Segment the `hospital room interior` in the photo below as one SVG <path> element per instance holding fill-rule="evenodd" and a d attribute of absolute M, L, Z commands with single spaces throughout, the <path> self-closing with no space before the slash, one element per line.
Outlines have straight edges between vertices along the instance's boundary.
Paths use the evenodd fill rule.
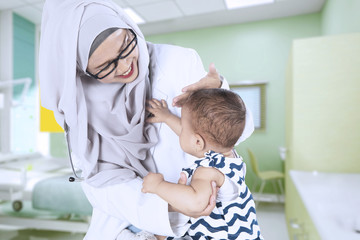
<path fill-rule="evenodd" d="M 305 240 L 360 239 L 360 113 L 358 105 L 360 98 L 360 0 L 113 0 L 135 20 L 148 42 L 170 44 L 195 49 L 201 58 L 205 69 L 213 62 L 218 72 L 228 81 L 231 90 L 240 95 L 253 114 L 255 129 L 250 138 L 235 147 L 246 164 L 246 183 L 254 197 L 258 221 L 264 240 Z M 45 0 L 0 0 L 0 240 L 84 239 L 91 220 L 92 208 L 81 188 L 80 181 L 69 182 L 69 178 L 74 176 L 63 128 L 57 124 L 51 111 L 41 107 L 39 86 L 38 57 L 41 28 L 41 17 Z"/>

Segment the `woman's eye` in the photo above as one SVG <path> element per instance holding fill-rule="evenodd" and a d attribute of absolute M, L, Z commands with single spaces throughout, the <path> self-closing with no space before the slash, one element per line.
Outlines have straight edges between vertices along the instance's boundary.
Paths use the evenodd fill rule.
<path fill-rule="evenodd" d="M 131 38 L 127 37 L 125 43 L 126 41 L 126 46 L 130 43 L 130 39 Z"/>

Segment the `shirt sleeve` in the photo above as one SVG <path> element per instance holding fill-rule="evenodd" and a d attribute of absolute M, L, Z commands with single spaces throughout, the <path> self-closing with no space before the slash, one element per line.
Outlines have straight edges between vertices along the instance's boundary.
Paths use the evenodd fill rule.
<path fill-rule="evenodd" d="M 226 79 L 221 75 L 220 74 L 221 83 L 222 83 L 221 87 L 222 89 L 226 89 L 229 90 L 230 88 L 230 87 Z"/>
<path fill-rule="evenodd" d="M 182 233 L 174 232 L 170 224 L 168 209 L 168 203 L 163 200 L 155 194 L 146 194 L 141 192 L 142 185 L 142 181 L 139 177 L 128 182 L 99 188 L 93 187 L 85 182 L 82 183 L 83 189 L 94 209 L 103 212 L 113 222 L 117 220 L 118 222 L 118 228 L 122 228 L 122 229 L 110 228 L 114 231 L 120 231 L 128 225 L 133 225 L 138 228 L 156 234 L 167 236 L 177 236 Z M 90 227 L 89 232 L 94 232 L 103 233 L 104 224 L 105 226 L 108 221 L 104 219 L 91 224 Z M 185 225 L 186 218 L 182 220 L 182 216 L 172 216 L 173 221 L 177 221 L 177 225 Z M 174 228 L 174 230 L 183 231 L 183 229 Z M 92 240 L 96 238 L 88 238 Z"/>

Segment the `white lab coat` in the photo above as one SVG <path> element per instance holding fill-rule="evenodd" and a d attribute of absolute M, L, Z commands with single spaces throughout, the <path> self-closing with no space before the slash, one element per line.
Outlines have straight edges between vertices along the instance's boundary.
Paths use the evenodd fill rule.
<path fill-rule="evenodd" d="M 94 209 L 90 227 L 85 238 L 88 240 L 101 240 L 115 239 L 120 232 L 129 225 L 133 225 L 139 228 L 156 234 L 168 236 L 180 236 L 185 233 L 189 225 L 187 225 L 188 217 L 177 213 L 168 214 L 168 204 L 155 194 L 145 194 L 141 192 L 142 184 L 142 179 L 137 178 L 128 182 L 100 188 L 95 188 L 89 185 L 84 181 L 82 185 L 85 193 Z M 200 58 L 194 50 L 170 45 L 148 43 L 150 58 L 150 77 L 152 84 L 152 97 L 158 99 L 165 99 L 171 111 L 180 117 L 180 109 L 172 106 L 172 101 L 174 97 L 180 95 L 183 87 L 196 82 L 207 74 Z M 177 182 L 182 168 L 191 164 L 194 159 L 192 156 L 184 153 L 180 147 L 178 137 L 166 124 L 158 123 L 156 125 L 159 135 L 159 141 L 156 146 L 150 149 L 156 164 L 158 172 L 162 173 L 166 181 Z M 171 219 L 172 224 L 170 224 L 169 216 Z"/>

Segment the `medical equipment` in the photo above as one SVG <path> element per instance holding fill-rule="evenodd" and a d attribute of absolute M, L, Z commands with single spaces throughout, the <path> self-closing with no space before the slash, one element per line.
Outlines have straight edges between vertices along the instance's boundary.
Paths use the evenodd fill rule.
<path fill-rule="evenodd" d="M 70 163 L 74 176 L 75 177 L 69 177 L 69 181 L 72 182 L 77 181 L 81 181 L 85 179 L 83 178 L 78 176 L 75 170 L 72 158 L 71 151 L 71 146 L 69 132 L 70 130 L 66 122 L 64 122 L 65 138 L 66 138 L 67 146 L 69 157 Z"/>
<path fill-rule="evenodd" d="M 34 184 L 34 177 L 42 179 L 41 173 L 50 172 L 55 172 L 62 169 L 66 166 L 60 158 L 47 158 L 38 153 L 28 153 L 26 154 L 0 154 L 0 200 L 12 202 L 12 209 L 18 212 L 23 209 L 23 201 L 31 200 L 31 195 L 32 187 Z M 37 174 L 32 170 L 36 169 Z"/>
<path fill-rule="evenodd" d="M 16 226 L 21 228 L 25 228 L 60 231 L 67 231 L 85 233 L 88 229 L 91 217 L 92 209 L 91 205 L 82 190 L 80 182 L 73 183 L 69 183 L 67 179 L 71 171 L 68 167 L 67 159 L 63 158 L 43 157 L 38 158 L 26 159 L 16 159 L 12 161 L 3 162 L 0 167 L 0 188 L 3 181 L 6 188 L 3 188 L 7 190 L 10 183 L 15 186 L 17 191 L 22 190 L 21 194 L 22 206 L 21 211 L 16 211 L 6 200 L 0 206 L 0 225 Z M 26 187 L 20 178 L 21 173 L 20 168 L 27 166 L 31 160 L 32 169 L 26 172 Z"/>
<path fill-rule="evenodd" d="M 23 206 L 24 192 L 26 184 L 26 169 L 21 169 L 21 171 L 10 170 L 6 169 L 0 169 L 1 178 L 0 181 L 0 199 L 3 200 L 8 200 L 12 202 L 12 208 L 17 212 L 21 210 Z"/>
<path fill-rule="evenodd" d="M 46 157 L 39 153 L 28 153 L 22 154 L 12 153 L 8 147 L 0 144 L 1 151 L 0 156 L 0 225 L 15 226 L 22 228 L 27 228 L 47 230 L 79 232 L 85 233 L 89 226 L 92 210 L 91 206 L 82 190 L 80 183 L 69 183 L 67 180 L 71 172 L 66 163 L 67 159 L 50 157 Z M 5 81 L 0 81 L 0 110 L 5 119 L 0 119 L 7 123 L 9 114 L 6 113 L 10 108 L 21 105 L 24 101 L 27 95 L 31 82 L 30 78 Z M 8 96 L 12 96 L 12 86 L 23 84 L 22 91 L 15 100 Z M 79 178 L 79 173 L 76 175 L 71 156 L 71 148 L 69 139 L 67 138 L 71 164 L 76 177 Z M 9 141 L 8 134 L 1 133 L 5 141 Z M 66 133 L 70 132 L 68 126 Z"/>
<path fill-rule="evenodd" d="M 0 140 L 0 150 L 3 154 L 11 152 L 11 148 L 9 138 L 10 140 L 11 129 L 10 118 L 11 108 L 20 105 L 24 100 L 26 96 L 30 86 L 31 82 L 31 78 L 21 78 L 23 79 L 7 80 L 6 81 L 2 80 L 0 82 L 1 105 L 0 108 L 0 127 L 1 131 Z M 24 84 L 20 97 L 16 100 L 12 99 L 12 87 L 16 85 L 21 85 L 19 84 Z"/>
<path fill-rule="evenodd" d="M 8 88 L 12 86 L 23 84 L 24 84 L 24 86 L 20 97 L 18 101 L 13 100 L 11 105 L 12 107 L 17 106 L 23 102 L 28 91 L 32 80 L 30 79 L 32 78 L 23 78 L 19 79 L 4 81 L 0 81 L 0 89 L 3 88 Z"/>

